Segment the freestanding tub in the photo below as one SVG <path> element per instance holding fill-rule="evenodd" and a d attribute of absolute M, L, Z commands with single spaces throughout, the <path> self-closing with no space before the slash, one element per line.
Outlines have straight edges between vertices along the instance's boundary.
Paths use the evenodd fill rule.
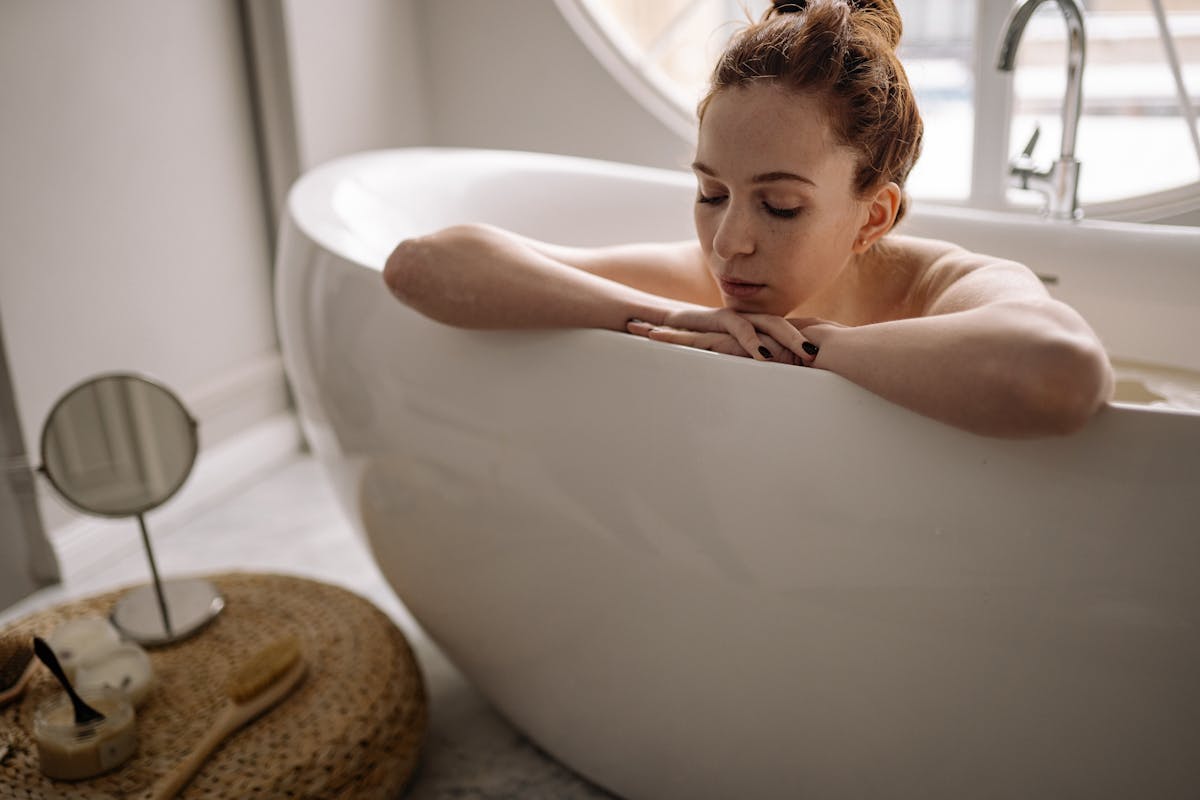
<path fill-rule="evenodd" d="M 437 643 L 504 715 L 552 754 L 598 783 L 629 798 L 1196 798 L 1200 787 L 1200 414 L 1192 409 L 1200 360 L 1200 230 L 1096 223 L 1062 224 L 1015 216 L 918 208 L 905 228 L 1027 262 L 1092 322 L 1127 375 L 1121 390 L 1142 404 L 1114 402 L 1074 437 L 1018 442 L 978 438 L 893 406 L 833 374 L 707 353 L 606 331 L 486 332 L 449 329 L 399 304 L 382 285 L 380 268 L 398 240 L 456 222 L 486 221 L 548 240 L 576 244 L 689 238 L 693 179 L 678 173 L 536 154 L 415 149 L 360 154 L 316 168 L 293 187 L 278 265 L 277 310 L 286 363 L 309 441 L 398 595 Z"/>

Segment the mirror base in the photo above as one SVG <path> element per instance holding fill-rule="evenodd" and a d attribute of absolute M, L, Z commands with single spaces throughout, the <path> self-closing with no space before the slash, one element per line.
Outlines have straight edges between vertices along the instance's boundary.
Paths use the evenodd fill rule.
<path fill-rule="evenodd" d="M 151 647 L 178 642 L 195 634 L 219 614 L 225 604 L 224 599 L 212 583 L 202 579 L 164 580 L 162 588 L 170 622 L 170 630 L 164 623 L 157 594 L 152 583 L 130 589 L 118 599 L 111 615 L 112 622 L 124 636 L 144 646 Z"/>

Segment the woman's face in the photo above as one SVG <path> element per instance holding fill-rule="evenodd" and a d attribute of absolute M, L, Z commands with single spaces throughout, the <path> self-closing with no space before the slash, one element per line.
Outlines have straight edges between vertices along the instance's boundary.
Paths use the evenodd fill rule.
<path fill-rule="evenodd" d="M 720 286 L 725 306 L 741 311 L 787 316 L 832 287 L 850 259 L 861 226 L 867 221 L 869 204 L 857 198 L 853 189 L 856 153 L 834 141 L 823 105 L 814 98 L 770 83 L 723 89 L 710 100 L 700 125 L 696 160 L 693 166 L 699 185 L 694 222 L 709 269 Z"/>

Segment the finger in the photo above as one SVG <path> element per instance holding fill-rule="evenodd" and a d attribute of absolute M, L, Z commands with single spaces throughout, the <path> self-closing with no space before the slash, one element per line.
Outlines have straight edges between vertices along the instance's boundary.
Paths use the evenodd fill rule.
<path fill-rule="evenodd" d="M 676 329 L 660 326 L 655 326 L 648 332 L 647 337 L 653 340 L 690 346 L 695 346 L 699 337 L 705 334 L 694 331 Z"/>
<path fill-rule="evenodd" d="M 765 360 L 771 358 L 770 353 L 759 339 L 755 326 L 738 313 L 728 308 L 672 312 L 667 319 L 672 325 L 701 331 L 724 332 L 734 337 L 746 353 L 757 360 Z"/>
<path fill-rule="evenodd" d="M 781 346 L 786 349 L 790 356 L 794 356 L 801 364 L 808 365 L 816 356 L 819 348 L 794 326 L 791 320 L 772 315 L 752 314 L 745 317 L 762 333 L 759 337 L 765 339 L 769 335 L 775 342 L 777 347 Z M 777 361 L 782 353 L 775 353 Z"/>
<path fill-rule="evenodd" d="M 778 363 L 800 366 L 807 366 L 802 357 L 781 344 L 768 334 L 763 334 L 759 333 L 759 338 L 764 342 L 764 346 L 772 353 L 772 360 Z"/>
<path fill-rule="evenodd" d="M 803 346 L 807 340 L 788 320 L 774 315 L 754 314 L 745 316 L 761 333 L 770 335 L 779 344 L 798 355 L 803 355 L 806 351 Z"/>
<path fill-rule="evenodd" d="M 629 333 L 640 336 L 647 336 L 655 326 L 651 323 L 638 319 L 630 319 L 626 325 L 626 329 Z"/>
<path fill-rule="evenodd" d="M 654 340 L 696 347 L 700 349 L 707 349 L 724 338 L 728 338 L 726 334 L 685 330 L 660 326 L 656 326 L 648 333 L 648 337 Z"/>
<path fill-rule="evenodd" d="M 726 341 L 719 345 L 711 348 L 712 352 L 718 353 L 735 357 L 745 358 L 749 359 L 750 357 L 736 341 L 730 337 Z"/>
<path fill-rule="evenodd" d="M 743 357 L 750 357 L 737 342 L 728 334 L 721 332 L 699 332 L 657 327 L 648 334 L 649 338 L 656 341 L 662 341 L 728 355 Z"/>
<path fill-rule="evenodd" d="M 759 335 L 755 325 L 744 316 L 729 310 L 725 322 L 726 328 L 748 354 L 757 360 L 773 360 L 774 356 L 770 349 L 766 347 Z"/>
<path fill-rule="evenodd" d="M 801 328 L 800 333 L 810 344 L 804 347 L 811 357 L 810 365 L 814 365 L 821 348 L 831 337 L 848 328 L 848 326 L 826 320 L 818 320 Z"/>
<path fill-rule="evenodd" d="M 711 335 L 715 337 L 714 343 L 708 348 L 714 352 L 745 358 L 751 358 L 751 355 L 745 351 L 743 347 L 729 334 L 721 333 Z"/>
<path fill-rule="evenodd" d="M 725 333 L 703 334 L 698 340 L 698 344 L 702 344 L 711 351 L 747 358 L 751 357 L 738 342 L 735 338 Z M 798 357 L 769 336 L 760 334 L 758 338 L 763 342 L 763 346 L 770 355 L 764 356 L 763 360 L 789 364 L 799 364 L 803 366 Z"/>

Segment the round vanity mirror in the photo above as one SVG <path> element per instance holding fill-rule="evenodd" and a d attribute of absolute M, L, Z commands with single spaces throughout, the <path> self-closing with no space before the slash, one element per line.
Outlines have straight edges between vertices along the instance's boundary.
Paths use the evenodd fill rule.
<path fill-rule="evenodd" d="M 118 600 L 112 615 L 114 624 L 129 638 L 146 645 L 166 644 L 190 636 L 219 613 L 224 602 L 210 581 L 198 580 L 160 581 L 143 515 L 168 500 L 184 485 L 198 453 L 198 424 L 171 390 L 146 377 L 129 374 L 106 374 L 86 381 L 69 390 L 52 409 L 43 428 L 41 443 L 42 471 L 69 504 L 87 513 L 108 517 L 137 516 L 154 583 L 132 589 Z"/>
<path fill-rule="evenodd" d="M 146 378 L 130 375 L 106 375 L 85 382 L 68 391 L 52 410 L 42 433 L 41 450 L 44 472 L 61 495 L 74 507 L 91 514 L 115 517 L 135 516 L 157 507 L 178 491 L 188 476 L 198 451 L 197 424 L 172 392 Z"/>

